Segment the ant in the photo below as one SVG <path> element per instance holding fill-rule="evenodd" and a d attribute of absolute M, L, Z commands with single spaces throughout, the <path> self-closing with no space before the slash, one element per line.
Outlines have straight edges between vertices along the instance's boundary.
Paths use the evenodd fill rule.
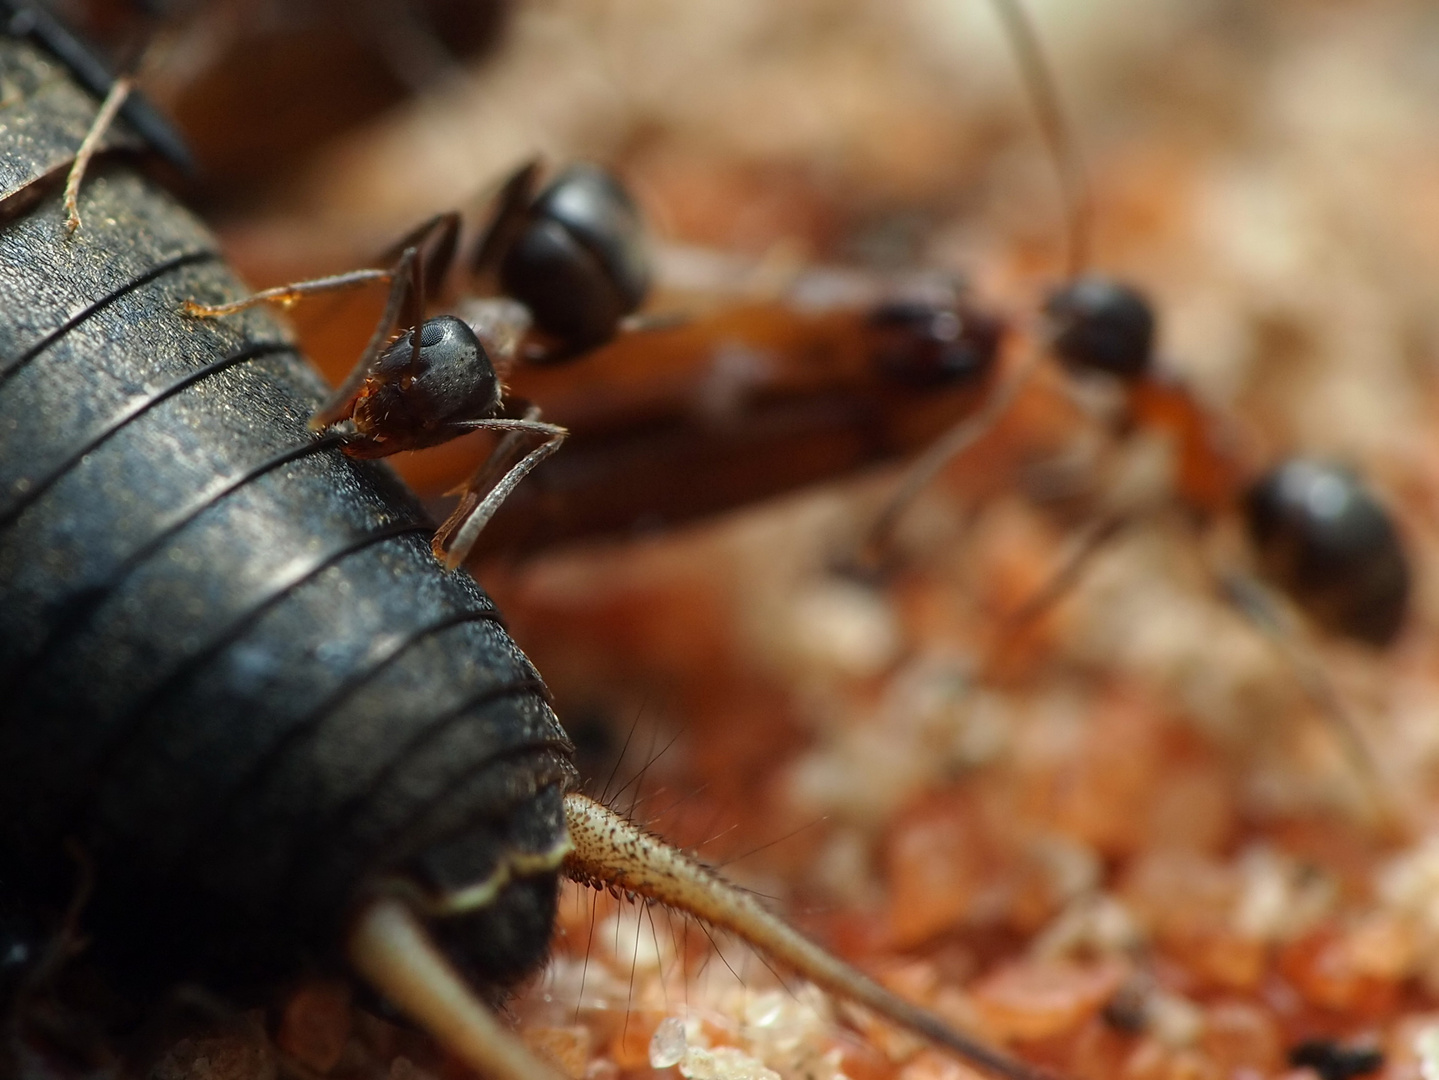
<path fill-rule="evenodd" d="M 649 291 L 650 270 L 639 214 L 627 191 L 611 174 L 592 164 L 571 165 L 537 193 L 538 162 L 519 167 L 503 184 L 467 266 L 481 293 L 461 298 L 454 313 L 425 318 L 430 299 L 441 296 L 459 247 L 460 215 L 456 210 L 438 214 L 401 239 L 380 261 L 392 263 L 389 269 L 366 269 L 270 288 L 233 303 L 211 306 L 187 302 L 187 313 L 206 318 L 228 315 L 264 302 L 289 307 L 303 298 L 385 281 L 391 285 L 384 313 L 353 369 L 309 420 L 312 431 L 336 430 L 343 437 L 345 453 L 363 459 L 434 446 L 479 429 L 504 433 L 496 448 L 462 487 L 460 503 L 434 535 L 434 552 L 450 571 L 462 564 L 488 520 L 524 477 L 557 450 L 568 434 L 566 428 L 540 420 L 538 407 L 504 400 L 503 377 L 517 361 L 546 365 L 568 360 L 608 342 L 625 328 Z M 545 441 L 514 462 L 525 437 L 538 436 Z"/>
<path fill-rule="evenodd" d="M 1290 456 L 1257 476 L 1232 452 L 1223 423 L 1178 378 L 1160 368 L 1155 354 L 1159 318 L 1151 301 L 1134 285 L 1086 270 L 1092 201 L 1076 145 L 1059 104 L 1059 95 L 1037 36 L 1019 0 L 993 0 L 1013 49 L 1061 188 L 1067 227 L 1067 280 L 1044 298 L 1033 351 L 994 392 L 988 404 L 945 434 L 915 462 L 868 529 L 858 559 L 860 569 L 873 571 L 883 558 L 902 513 L 944 467 L 977 443 L 1015 402 L 1043 355 L 1052 355 L 1073 379 L 1105 381 L 1119 391 L 1119 407 L 1111 419 L 1113 435 L 1122 446 L 1142 433 L 1166 438 L 1172 447 L 1172 498 L 1180 503 L 1200 530 L 1229 514 L 1240 514 L 1259 573 L 1325 630 L 1380 649 L 1392 643 L 1402 629 L 1410 601 L 1410 573 L 1399 534 L 1387 510 L 1353 470 L 1324 461 Z M 1272 595 L 1250 576 L 1214 571 L 1224 593 L 1246 617 L 1281 649 L 1305 690 L 1342 741 L 1373 795 L 1382 802 L 1383 786 L 1366 744 L 1319 663 L 1297 644 Z M 1143 511 L 1131 504 L 1102 512 L 1044 584 L 1010 613 L 998 637 L 1001 645 L 1061 599 L 1078 582 L 1088 561 Z"/>

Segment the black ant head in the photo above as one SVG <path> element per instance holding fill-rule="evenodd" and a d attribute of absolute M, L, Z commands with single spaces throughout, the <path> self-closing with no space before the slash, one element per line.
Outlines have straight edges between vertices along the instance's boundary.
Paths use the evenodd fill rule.
<path fill-rule="evenodd" d="M 1003 330 L 1000 320 L 952 303 L 906 300 L 883 302 L 868 315 L 867 323 L 873 332 L 870 361 L 883 376 L 902 385 L 918 389 L 940 388 L 984 378 L 993 368 Z"/>
<path fill-rule="evenodd" d="M 384 350 L 354 403 L 351 416 L 360 435 L 386 453 L 432 445 L 454 437 L 452 422 L 491 415 L 501 402 L 500 382 L 489 358 L 471 326 L 451 315 L 427 319 L 421 326 L 401 335 Z M 418 332 L 420 345 L 417 358 L 413 342 Z"/>
<path fill-rule="evenodd" d="M 1125 379 L 1136 379 L 1148 373 L 1152 361 L 1156 322 L 1153 307 L 1144 295 L 1130 285 L 1097 275 L 1087 275 L 1073 280 L 1049 295 L 1044 311 L 1050 324 L 1052 348 L 1065 364 L 1075 370 L 1104 372 Z"/>
<path fill-rule="evenodd" d="M 1376 646 L 1386 646 L 1399 634 L 1408 608 L 1411 573 L 1391 517 L 1352 471 L 1329 463 L 1296 458 L 1285 461 L 1260 478 L 1245 495 L 1245 513 L 1248 529 L 1263 572 L 1327 629 Z"/>
<path fill-rule="evenodd" d="M 639 308 L 650 285 L 649 255 L 638 210 L 627 192 L 610 173 L 594 165 L 578 164 L 565 170 L 532 202 L 524 228 L 506 250 L 498 269 L 503 292 L 521 302 L 532 312 L 536 327 L 565 343 L 571 351 L 601 344 L 614 336 L 622 319 Z"/>

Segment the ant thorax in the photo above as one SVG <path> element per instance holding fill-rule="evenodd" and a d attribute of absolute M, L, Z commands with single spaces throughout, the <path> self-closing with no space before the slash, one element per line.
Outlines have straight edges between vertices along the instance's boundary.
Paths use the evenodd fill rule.
<path fill-rule="evenodd" d="M 533 325 L 533 319 L 528 309 L 522 303 L 507 297 L 477 297 L 467 296 L 460 299 L 454 306 L 454 314 L 468 324 L 480 341 L 498 371 L 503 372 L 518 356 L 520 346 Z"/>

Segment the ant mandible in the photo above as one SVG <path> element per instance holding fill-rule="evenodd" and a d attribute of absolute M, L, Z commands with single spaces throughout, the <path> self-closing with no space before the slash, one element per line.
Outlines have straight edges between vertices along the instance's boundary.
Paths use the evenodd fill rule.
<path fill-rule="evenodd" d="M 596 348 L 619 334 L 647 295 L 651 273 L 639 212 L 626 190 L 611 174 L 595 165 L 573 164 L 536 194 L 539 165 L 533 161 L 517 169 L 501 187 L 490 219 L 482 230 L 467 268 L 477 290 L 460 301 L 454 313 L 425 318 L 429 300 L 442 294 L 459 247 L 460 213 L 440 213 L 401 239 L 379 261 L 392 263 L 388 269 L 364 269 L 263 290 L 234 303 L 210 306 L 187 302 L 185 311 L 197 317 L 220 317 L 266 302 L 289 307 L 302 298 L 386 281 L 391 285 L 384 313 L 351 372 L 310 418 L 311 430 L 338 430 L 351 457 L 374 458 L 434 446 L 479 429 L 504 433 L 496 448 L 463 485 L 459 504 L 434 535 L 434 553 L 452 570 L 464 561 L 482 529 L 512 490 L 565 440 L 567 429 L 539 420 L 539 408 L 525 404 L 520 416 L 505 414 L 519 403 L 504 400 L 503 376 L 515 362 L 557 363 Z M 526 436 L 539 436 L 545 441 L 514 461 Z"/>

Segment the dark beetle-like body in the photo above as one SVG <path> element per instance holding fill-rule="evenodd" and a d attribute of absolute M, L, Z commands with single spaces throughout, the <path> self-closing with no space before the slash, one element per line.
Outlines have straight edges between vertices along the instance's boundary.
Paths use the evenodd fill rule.
<path fill-rule="evenodd" d="M 38 911 L 59 914 L 73 898 L 82 863 L 95 882 L 81 919 L 94 955 L 132 979 L 160 986 L 193 975 L 223 989 L 272 979 L 303 961 L 334 962 L 349 912 L 373 882 L 396 873 L 438 893 L 514 876 L 496 900 L 436 928 L 457 961 L 490 993 L 537 965 L 551 929 L 571 748 L 535 671 L 506 634 L 491 602 L 466 574 L 444 574 L 429 550 L 429 525 L 391 475 L 305 430 L 324 389 L 278 326 L 259 310 L 228 321 L 197 321 L 181 313 L 184 300 L 223 301 L 245 293 L 220 260 L 211 237 L 163 193 L 125 169 L 97 169 L 84 186 L 81 232 L 67 235 L 57 191 L 33 185 L 67 146 L 73 152 L 93 111 L 58 63 L 0 37 L 0 67 L 12 92 L 0 107 L 1 194 L 21 191 L 0 233 L 0 877 Z"/>

